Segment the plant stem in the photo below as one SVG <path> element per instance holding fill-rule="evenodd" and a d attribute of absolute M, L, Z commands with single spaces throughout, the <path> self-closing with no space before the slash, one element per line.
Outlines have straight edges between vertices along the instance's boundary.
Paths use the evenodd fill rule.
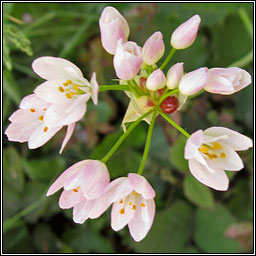
<path fill-rule="evenodd" d="M 143 155 L 139 169 L 137 173 L 141 175 L 144 169 L 148 154 L 150 146 L 153 130 L 156 118 L 157 113 L 156 109 L 153 114 L 153 116 L 150 123 L 147 136 L 146 142 Z"/>
<path fill-rule="evenodd" d="M 159 104 L 161 104 L 163 100 L 169 96 L 174 95 L 172 94 L 177 94 L 179 91 L 179 89 L 175 89 L 173 90 L 168 92 L 164 92 L 160 99 L 159 100 Z"/>
<path fill-rule="evenodd" d="M 99 87 L 99 91 L 102 92 L 112 90 L 119 90 L 126 91 L 130 91 L 130 90 L 129 86 L 125 85 L 100 85 Z"/>
<path fill-rule="evenodd" d="M 130 125 L 126 132 L 121 136 L 110 150 L 101 160 L 101 162 L 106 163 L 109 159 L 114 153 L 125 139 L 131 132 L 142 120 L 153 112 L 153 109 L 143 115 Z"/>
<path fill-rule="evenodd" d="M 250 35 L 252 42 L 253 40 L 253 25 L 248 14 L 244 8 L 240 8 L 238 12 L 247 30 L 249 35 Z"/>
<path fill-rule="evenodd" d="M 160 67 L 161 70 L 163 70 L 168 63 L 170 61 L 176 50 L 177 49 L 173 48 L 172 49 L 169 54 L 166 58 L 165 60 Z"/>
<path fill-rule="evenodd" d="M 185 136 L 188 138 L 190 137 L 190 134 L 187 132 L 180 126 L 175 122 L 167 115 L 161 111 L 160 112 L 160 113 L 164 119 L 168 122 L 178 130 Z"/>

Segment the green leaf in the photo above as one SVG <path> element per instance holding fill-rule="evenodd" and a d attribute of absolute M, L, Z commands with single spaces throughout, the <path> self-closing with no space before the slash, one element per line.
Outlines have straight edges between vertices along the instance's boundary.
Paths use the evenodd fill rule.
<path fill-rule="evenodd" d="M 236 240 L 225 237 L 225 232 L 230 225 L 236 222 L 235 218 L 231 215 L 225 207 L 219 204 L 216 204 L 214 209 L 208 210 L 210 209 L 201 209 L 203 208 L 197 210 L 195 216 L 195 241 L 198 246 L 202 250 L 207 253 L 239 253 L 240 251 L 238 243 Z"/>
<path fill-rule="evenodd" d="M 12 62 L 10 56 L 10 51 L 9 47 L 6 42 L 5 37 L 3 37 L 3 60 L 5 67 L 9 70 L 13 69 L 12 68 Z"/>
<path fill-rule="evenodd" d="M 190 175 L 186 175 L 183 182 L 183 187 L 185 196 L 192 202 L 201 207 L 208 208 L 213 208 L 214 204 L 214 198 L 211 190 L 206 186 L 202 184 L 198 181 L 192 176 Z"/>
<path fill-rule="evenodd" d="M 179 135 L 179 137 L 177 138 L 172 146 L 170 154 L 170 158 L 171 162 L 174 166 L 178 170 L 184 173 L 184 172 L 187 173 L 189 169 L 188 166 L 188 162 L 184 157 L 184 150 L 186 142 L 186 137 L 183 135 Z"/>
<path fill-rule="evenodd" d="M 186 202 L 178 201 L 171 206 L 161 211 L 157 211 L 152 227 L 145 239 L 138 243 L 133 241 L 129 242 L 129 246 L 131 246 L 139 253 L 175 253 L 183 248 L 185 244 L 188 240 L 190 238 L 192 229 L 190 228 L 192 223 L 192 211 L 190 207 Z"/>

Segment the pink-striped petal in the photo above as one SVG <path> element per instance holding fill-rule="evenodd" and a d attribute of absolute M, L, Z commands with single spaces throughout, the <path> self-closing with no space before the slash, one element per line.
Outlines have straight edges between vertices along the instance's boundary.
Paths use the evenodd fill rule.
<path fill-rule="evenodd" d="M 90 82 L 91 82 L 92 91 L 91 94 L 92 99 L 94 104 L 96 105 L 98 104 L 98 100 L 99 86 L 96 79 L 96 74 L 97 73 L 93 72 L 92 77 Z"/>
<path fill-rule="evenodd" d="M 64 139 L 62 143 L 61 148 L 59 152 L 59 154 L 61 154 L 66 145 L 70 139 L 74 131 L 76 123 L 73 123 L 67 126 L 67 131 Z"/>
<path fill-rule="evenodd" d="M 89 217 L 90 212 L 94 205 L 95 201 L 96 200 L 87 200 L 85 199 L 78 204 L 74 206 L 73 211 L 73 219 L 75 223 L 81 224 L 85 222 Z"/>
<path fill-rule="evenodd" d="M 31 112 L 30 110 L 26 109 L 17 109 L 9 118 L 9 120 L 14 123 L 24 123 L 36 121 L 35 120 L 37 116 L 37 113 L 35 112 Z"/>
<path fill-rule="evenodd" d="M 47 108 L 50 104 L 50 103 L 40 98 L 35 94 L 30 94 L 32 95 L 25 96 L 21 101 L 19 107 L 23 109 L 38 109 L 42 110 L 43 108 Z"/>
<path fill-rule="evenodd" d="M 68 209 L 78 204 L 84 198 L 81 192 L 79 191 L 75 192 L 72 190 L 63 190 L 63 191 L 59 199 L 59 204 L 60 208 L 64 209 Z"/>
<path fill-rule="evenodd" d="M 199 131 L 194 132 L 187 140 L 185 147 L 184 155 L 185 159 L 190 159 L 196 157 L 199 153 L 198 148 L 200 148 L 203 142 L 203 131 L 201 130 L 197 130 Z"/>

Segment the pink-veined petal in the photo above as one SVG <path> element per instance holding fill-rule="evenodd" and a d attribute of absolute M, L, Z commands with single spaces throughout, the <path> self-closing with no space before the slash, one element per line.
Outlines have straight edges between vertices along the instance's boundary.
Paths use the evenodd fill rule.
<path fill-rule="evenodd" d="M 154 199 L 146 199 L 142 198 L 140 208 L 141 206 L 141 212 L 143 221 L 147 222 L 151 222 L 152 224 L 155 214 L 155 204 Z"/>
<path fill-rule="evenodd" d="M 252 141 L 250 138 L 239 133 L 230 129 L 223 127 L 213 127 L 206 129 L 204 132 L 205 135 L 207 135 L 215 137 L 225 135 L 229 136 L 225 139 L 219 141 L 221 142 L 221 141 L 228 145 L 232 147 L 235 151 L 246 150 L 251 147 L 252 147 Z"/>
<path fill-rule="evenodd" d="M 33 61 L 32 66 L 33 69 L 35 73 L 36 73 L 41 77 L 47 80 L 68 80 L 79 77 L 83 77 L 83 75 L 80 69 L 75 65 L 69 61 L 61 58 L 45 56 L 46 57 L 40 57 Z"/>
<path fill-rule="evenodd" d="M 197 130 L 199 131 L 194 132 L 187 140 L 185 147 L 184 155 L 185 159 L 189 159 L 194 158 L 199 154 L 198 148 L 200 148 L 203 142 L 203 131 L 201 130 Z"/>
<path fill-rule="evenodd" d="M 76 123 L 73 123 L 67 126 L 67 131 L 64 139 L 62 143 L 61 148 L 59 152 L 59 154 L 61 154 L 66 145 L 70 139 L 74 131 Z"/>
<path fill-rule="evenodd" d="M 73 219 L 75 223 L 81 224 L 85 222 L 89 217 L 90 212 L 93 207 L 95 203 L 95 200 L 87 200 L 85 199 L 79 203 L 78 204 L 74 206 L 73 211 Z"/>
<path fill-rule="evenodd" d="M 84 198 L 80 190 L 76 192 L 75 192 L 72 190 L 63 190 L 59 199 L 59 204 L 60 208 L 64 209 L 68 209 L 78 204 Z"/>
<path fill-rule="evenodd" d="M 142 194 L 145 199 L 151 199 L 155 197 L 155 192 L 154 190 L 148 182 L 144 177 L 138 174 L 133 173 L 129 173 L 128 175 L 128 179 L 134 190 L 139 193 Z"/>
<path fill-rule="evenodd" d="M 228 190 L 229 181 L 225 172 L 221 169 L 215 168 L 215 172 L 212 172 L 207 169 L 207 167 L 201 164 L 196 160 L 194 159 L 190 159 L 189 162 L 189 167 L 190 171 L 195 178 L 205 185 L 217 190 L 224 191 Z"/>
<path fill-rule="evenodd" d="M 98 98 L 99 86 L 96 79 L 96 74 L 97 73 L 93 72 L 92 77 L 90 83 L 91 81 L 92 93 L 91 91 L 92 97 L 91 95 L 93 103 L 96 105 L 98 104 Z"/>
<path fill-rule="evenodd" d="M 94 205 L 90 212 L 89 217 L 89 218 L 93 219 L 97 218 L 103 214 L 109 207 L 112 203 L 113 202 L 109 202 L 106 198 L 106 197 L 103 196 L 94 200 L 97 201 Z"/>
<path fill-rule="evenodd" d="M 41 124 L 37 129 L 33 131 L 33 132 L 29 138 L 28 145 L 29 149 L 34 149 L 39 147 L 43 145 L 51 139 L 62 127 L 63 126 L 53 127 L 48 127 L 44 124 Z"/>
<path fill-rule="evenodd" d="M 23 109 L 38 109 L 43 110 L 41 109 L 46 108 L 51 105 L 50 104 L 50 103 L 40 98 L 35 94 L 30 94 L 32 95 L 25 96 L 21 101 L 19 107 Z"/>
<path fill-rule="evenodd" d="M 35 121 L 36 117 L 37 117 L 37 113 L 35 112 L 31 112 L 30 110 L 26 109 L 17 109 L 9 118 L 9 120 L 14 123 L 25 123 L 29 122 L 30 123 L 34 121 Z"/>
<path fill-rule="evenodd" d="M 65 185 L 71 176 L 75 173 L 80 171 L 84 166 L 85 165 L 92 160 L 85 160 L 78 162 L 74 164 L 64 171 L 56 180 L 50 187 L 48 190 L 47 195 L 48 196 L 52 195 L 53 194 Z"/>

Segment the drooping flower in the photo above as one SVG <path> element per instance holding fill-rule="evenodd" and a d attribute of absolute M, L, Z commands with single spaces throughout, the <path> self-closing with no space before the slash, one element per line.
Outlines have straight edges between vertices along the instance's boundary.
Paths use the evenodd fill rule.
<path fill-rule="evenodd" d="M 136 242 L 140 241 L 146 236 L 150 229 L 152 225 L 155 213 L 155 204 L 154 202 L 155 192 L 151 186 L 148 182 L 143 176 L 133 173 L 129 173 L 128 178 L 124 177 L 118 178 L 110 183 L 106 189 L 102 198 L 98 201 L 98 205 L 99 209 L 96 214 L 92 213 L 93 217 L 97 217 L 109 207 L 113 203 L 111 214 L 111 226 L 113 230 L 118 231 L 120 230 L 128 224 L 129 230 L 131 235 Z"/>
<path fill-rule="evenodd" d="M 164 87 L 165 87 L 166 83 L 166 78 L 162 70 L 159 68 L 151 73 L 148 78 L 146 82 L 146 86 L 149 90 L 154 91 L 158 90 Z"/>
<path fill-rule="evenodd" d="M 117 45 L 118 40 L 121 39 L 124 44 L 127 40 L 129 35 L 129 27 L 127 22 L 123 16 L 114 8 L 109 6 L 110 7 L 105 7 L 103 11 L 99 20 L 99 24 L 101 33 L 101 41 L 104 48 L 107 52 L 113 55 L 115 53 Z"/>
<path fill-rule="evenodd" d="M 207 91 L 211 93 L 221 94 L 225 95 L 229 95 L 237 92 L 241 90 L 250 84 L 251 84 L 251 75 L 246 71 L 240 68 L 236 67 L 230 67 L 228 68 L 213 68 L 209 69 L 208 74 L 209 72 L 209 80 L 207 84 L 204 88 Z"/>
<path fill-rule="evenodd" d="M 44 118 L 45 123 L 49 126 L 59 126 L 68 125 L 76 122 L 82 118 L 86 111 L 86 103 L 91 97 L 95 105 L 97 104 L 98 90 L 98 84 L 96 80 L 96 75 L 94 72 L 90 83 L 84 78 L 82 73 L 79 68 L 72 63 L 64 59 L 55 57 L 39 57 L 32 64 L 33 70 L 41 77 L 47 80 L 36 88 L 34 92 L 37 96 L 46 101 L 51 103 Z"/>
<path fill-rule="evenodd" d="M 192 175 L 202 183 L 217 190 L 221 190 L 224 191 L 228 189 L 229 181 L 227 176 L 224 170 L 235 171 L 241 170 L 244 166 L 242 161 L 239 156 L 235 151 L 247 150 L 248 148 L 252 147 L 252 140 L 249 138 L 239 133 L 227 128 L 221 127 L 212 127 L 205 130 L 206 131 L 199 130 L 192 134 L 186 142 L 185 151 L 185 157 L 189 162 L 189 168 Z"/>
<path fill-rule="evenodd" d="M 200 68 L 193 71 L 185 74 L 181 79 L 179 85 L 179 89 L 182 94 L 186 96 L 189 96 L 194 94 L 198 92 L 202 89 L 204 88 L 208 81 L 208 69 L 205 67 L 201 68 Z"/>
<path fill-rule="evenodd" d="M 99 161 L 95 160 L 83 160 L 73 165 L 63 172 L 51 186 L 47 193 L 47 197 L 53 194 L 62 188 L 64 189 L 59 199 L 59 204 L 60 208 L 64 209 L 68 209 L 73 207 L 73 218 L 74 222 L 81 224 L 89 218 L 95 218 L 94 216 L 102 209 L 98 207 L 98 201 L 103 194 L 110 180 L 109 173 L 107 169 L 106 165 Z M 90 213 L 93 212 L 93 215 Z"/>
<path fill-rule="evenodd" d="M 45 122 L 45 116 L 52 104 L 48 102 L 43 100 L 34 94 L 32 94 L 23 98 L 20 104 L 20 108 L 13 113 L 8 119 L 12 122 L 6 129 L 5 133 L 10 141 L 14 141 L 22 143 L 24 142 L 28 142 L 28 146 L 31 150 L 39 147 L 43 145 L 51 139 L 63 126 L 48 126 Z M 67 133 L 62 145 L 60 154 L 73 133 L 75 123 L 68 124 Z"/>
<path fill-rule="evenodd" d="M 173 89 L 177 88 L 180 81 L 184 73 L 183 64 L 184 63 L 177 63 L 174 65 L 168 70 L 167 75 L 167 86 L 169 89 Z"/>
<path fill-rule="evenodd" d="M 134 42 L 129 41 L 123 44 L 122 40 L 119 40 L 117 46 L 113 61 L 114 66 L 117 77 L 125 81 L 133 79 L 136 76 L 140 69 L 143 62 L 142 58 L 141 47 L 140 47 Z"/>
<path fill-rule="evenodd" d="M 196 38 L 201 20 L 199 15 L 194 15 L 194 16 L 190 18 L 190 19 L 183 23 L 179 26 L 176 29 L 172 34 L 171 39 L 171 45 L 176 49 L 185 49 L 192 45 Z"/>
<path fill-rule="evenodd" d="M 163 39 L 162 33 L 158 31 L 159 32 L 156 32 L 148 38 L 143 47 L 142 52 L 142 56 L 144 63 L 146 63 L 148 65 L 152 65 L 154 64 L 163 56 L 165 49 L 164 43 L 162 37 Z"/>

